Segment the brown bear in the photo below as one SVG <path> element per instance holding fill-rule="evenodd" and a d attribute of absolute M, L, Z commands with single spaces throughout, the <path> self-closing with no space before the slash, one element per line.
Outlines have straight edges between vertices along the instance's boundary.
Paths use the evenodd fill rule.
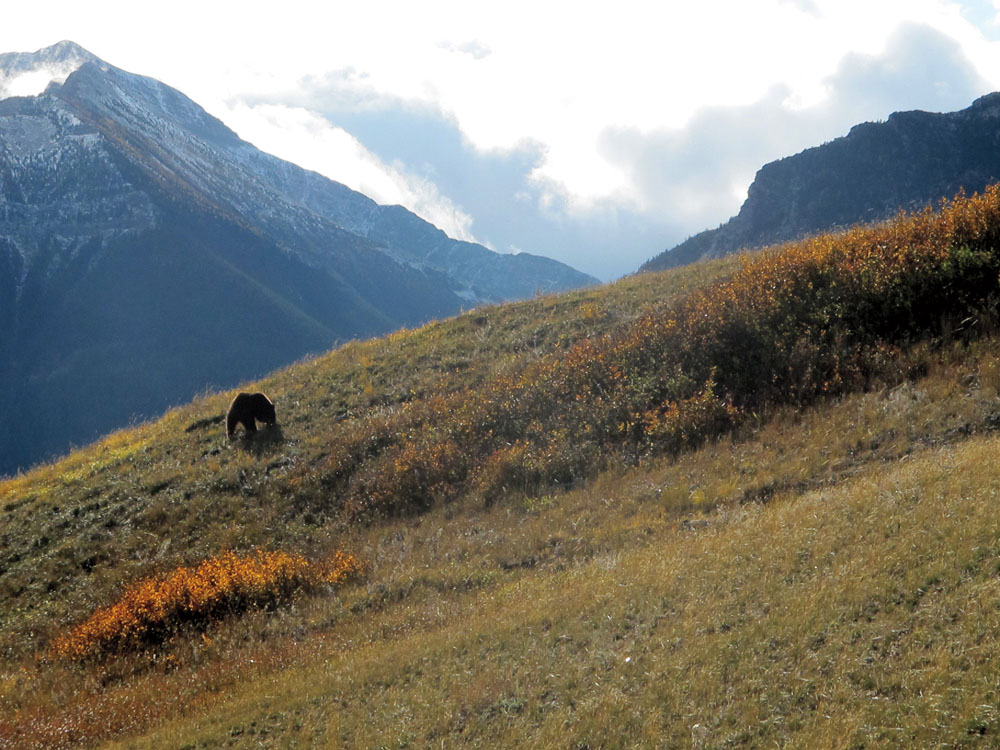
<path fill-rule="evenodd" d="M 226 417 L 226 427 L 227 437 L 231 438 L 238 424 L 242 424 L 247 433 L 256 433 L 256 420 L 272 426 L 276 423 L 276 415 L 274 405 L 265 394 L 259 392 L 255 393 L 244 393 L 237 394 L 230 405 Z"/>

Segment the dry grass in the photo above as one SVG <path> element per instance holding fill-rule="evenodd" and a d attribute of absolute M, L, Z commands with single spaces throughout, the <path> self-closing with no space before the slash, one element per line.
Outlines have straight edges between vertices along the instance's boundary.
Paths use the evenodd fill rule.
<path fill-rule="evenodd" d="M 220 419 L 230 394 L 214 394 L 0 486 L 0 747 L 390 747 L 419 746 L 648 747 L 959 747 L 998 741 L 996 572 L 1000 570 L 992 432 L 1000 425 L 1000 365 L 989 330 L 994 298 L 970 298 L 981 333 L 911 306 L 968 273 L 982 282 L 991 250 L 940 245 L 983 214 L 970 202 L 939 232 L 928 214 L 878 234 L 849 233 L 850 253 L 828 239 L 759 260 L 776 284 L 754 297 L 752 259 L 627 280 L 611 287 L 484 310 L 375 341 L 351 344 L 253 385 L 275 398 L 281 427 L 228 443 Z M 304 562 L 349 549 L 368 562 L 364 579 L 311 597 L 248 598 L 236 593 L 240 617 L 211 616 L 135 648 L 108 648 L 104 659 L 48 660 L 48 648 L 93 613 L 107 613 L 135 591 L 224 554 L 243 561 L 262 547 Z M 892 330 L 865 324 L 854 343 L 831 335 L 811 370 L 805 335 L 843 302 L 836 284 L 825 286 L 825 307 L 802 308 L 794 292 L 800 282 L 827 283 L 843 258 L 859 265 L 864 294 L 885 291 L 894 304 L 878 308 Z M 799 357 L 790 397 L 738 391 L 740 366 L 711 370 L 712 358 L 749 339 L 729 335 L 733 321 Z M 643 370 L 648 341 L 672 342 L 679 311 L 706 313 L 687 319 L 681 340 L 703 377 Z M 504 444 L 474 432 L 474 399 L 500 396 L 512 431 Z M 866 237 L 906 236 L 927 233 L 926 257 L 894 245 L 892 269 L 880 269 Z M 585 397 L 545 403 L 553 372 L 561 385 L 588 384 Z M 398 512 L 388 515 L 356 513 L 376 492 Z M 485 447 L 466 475 L 455 471 L 472 439 Z M 658 430 L 680 436 L 666 453 L 645 445 Z M 357 463 L 349 488 L 331 469 L 334 460 Z M 579 468 L 564 474 L 544 474 L 574 450 Z M 605 421 L 613 395 L 625 421 Z M 606 441 L 578 445 L 589 428 Z"/>
<path fill-rule="evenodd" d="M 891 470 L 875 466 L 839 486 L 772 503 L 716 512 L 705 528 L 657 532 L 655 543 L 629 546 L 559 569 L 520 575 L 476 593 L 412 597 L 373 620 L 343 626 L 339 637 L 304 663 L 234 687 L 231 695 L 197 718 L 175 723 L 128 747 L 386 746 L 679 747 L 761 747 L 779 745 L 814 748 L 976 746 L 1000 730 L 996 709 L 998 656 L 993 635 L 1000 624 L 998 478 L 984 473 L 1000 446 L 994 438 L 976 438 L 957 446 L 930 449 Z"/>
<path fill-rule="evenodd" d="M 364 583 L 277 612 L 221 623 L 192 642 L 173 643 L 152 666 L 126 662 L 99 672 L 61 668 L 7 675 L 2 698 L 20 731 L 33 730 L 9 746 L 30 747 L 29 737 L 69 748 L 119 734 L 147 736 L 123 747 L 356 747 L 500 744 L 504 746 L 681 746 L 701 736 L 705 746 L 931 746 L 942 737 L 954 745 L 995 730 L 980 688 L 986 671 L 949 680 L 941 728 L 923 728 L 929 704 L 907 692 L 896 694 L 894 719 L 910 733 L 895 741 L 882 714 L 882 681 L 933 682 L 954 666 L 945 653 L 975 651 L 984 671 L 991 668 L 988 621 L 977 631 L 956 630 L 951 618 L 993 586 L 996 527 L 990 508 L 997 481 L 988 458 L 1000 445 L 975 433 L 988 429 L 1000 402 L 980 376 L 997 364 L 989 342 L 940 354 L 926 377 L 902 386 L 850 397 L 813 411 L 783 413 L 742 438 L 714 443 L 679 459 L 607 475 L 583 490 L 528 498 L 514 506 L 444 508 L 353 533 L 351 544 L 371 563 Z M 883 639 L 908 628 L 905 659 L 918 660 L 918 644 L 937 643 L 934 659 L 946 664 L 927 675 L 898 656 L 870 660 Z M 916 591 L 937 576 L 948 597 L 924 597 Z"/>

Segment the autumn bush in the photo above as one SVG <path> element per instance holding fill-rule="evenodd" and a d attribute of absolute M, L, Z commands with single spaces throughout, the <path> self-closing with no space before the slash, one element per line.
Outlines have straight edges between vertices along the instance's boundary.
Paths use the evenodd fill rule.
<path fill-rule="evenodd" d="M 283 552 L 257 550 L 253 555 L 240 556 L 228 551 L 191 567 L 180 567 L 164 575 L 145 579 L 128 588 L 116 603 L 98 610 L 88 618 L 54 640 L 50 653 L 57 658 L 78 659 L 116 653 L 159 643 L 180 627 L 189 624 L 203 625 L 228 615 L 243 612 L 249 608 L 273 605 L 324 584 L 340 584 L 361 571 L 360 563 L 354 556 L 339 552 L 329 559 L 313 563 L 301 556 Z"/>
<path fill-rule="evenodd" d="M 744 257 L 733 275 L 642 314 L 601 336 L 581 340 L 473 388 L 427 399 L 413 399 L 392 408 L 355 417 L 334 437 L 320 474 L 326 491 L 321 496 L 356 515 L 406 512 L 472 492 L 489 502 L 509 492 L 533 492 L 589 478 L 613 462 L 634 461 L 651 454 L 675 454 L 733 428 L 748 415 L 779 404 L 803 405 L 819 398 L 864 388 L 890 371 L 901 347 L 916 339 L 966 332 L 992 323 L 1000 284 L 1000 189 L 991 186 L 983 195 L 964 197 L 880 225 L 824 235 Z"/>

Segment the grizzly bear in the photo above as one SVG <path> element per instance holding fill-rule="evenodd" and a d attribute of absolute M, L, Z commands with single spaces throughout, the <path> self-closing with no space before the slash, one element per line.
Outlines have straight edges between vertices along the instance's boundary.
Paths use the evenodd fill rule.
<path fill-rule="evenodd" d="M 227 437 L 231 438 L 238 424 L 243 424 L 246 433 L 256 433 L 256 420 L 272 426 L 276 423 L 276 415 L 274 405 L 265 394 L 259 392 L 255 393 L 244 393 L 237 394 L 230 405 L 226 417 L 226 427 Z"/>

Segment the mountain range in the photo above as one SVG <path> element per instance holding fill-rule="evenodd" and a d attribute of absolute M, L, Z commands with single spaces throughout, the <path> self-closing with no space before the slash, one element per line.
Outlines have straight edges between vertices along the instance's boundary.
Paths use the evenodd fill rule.
<path fill-rule="evenodd" d="M 963 191 L 970 194 L 1000 180 L 1000 92 L 980 97 L 967 109 L 950 113 L 914 111 L 893 113 L 886 122 L 857 124 L 846 136 L 765 165 L 758 171 L 738 214 L 717 228 L 704 231 L 649 260 L 640 270 L 658 270 L 799 238 L 860 223 L 884 221 L 902 209 L 917 210 Z"/>
<path fill-rule="evenodd" d="M 14 471 L 212 388 L 229 387 L 348 339 L 372 336 L 457 313 L 464 308 L 590 285 L 596 280 L 554 260 L 526 253 L 502 255 L 477 244 L 456 240 L 401 206 L 383 206 L 337 182 L 257 150 L 187 97 L 159 81 L 120 70 L 69 41 L 36 52 L 0 54 L 0 475 Z M 19 83 L 32 76 L 51 79 L 40 94 L 19 95 Z"/>

